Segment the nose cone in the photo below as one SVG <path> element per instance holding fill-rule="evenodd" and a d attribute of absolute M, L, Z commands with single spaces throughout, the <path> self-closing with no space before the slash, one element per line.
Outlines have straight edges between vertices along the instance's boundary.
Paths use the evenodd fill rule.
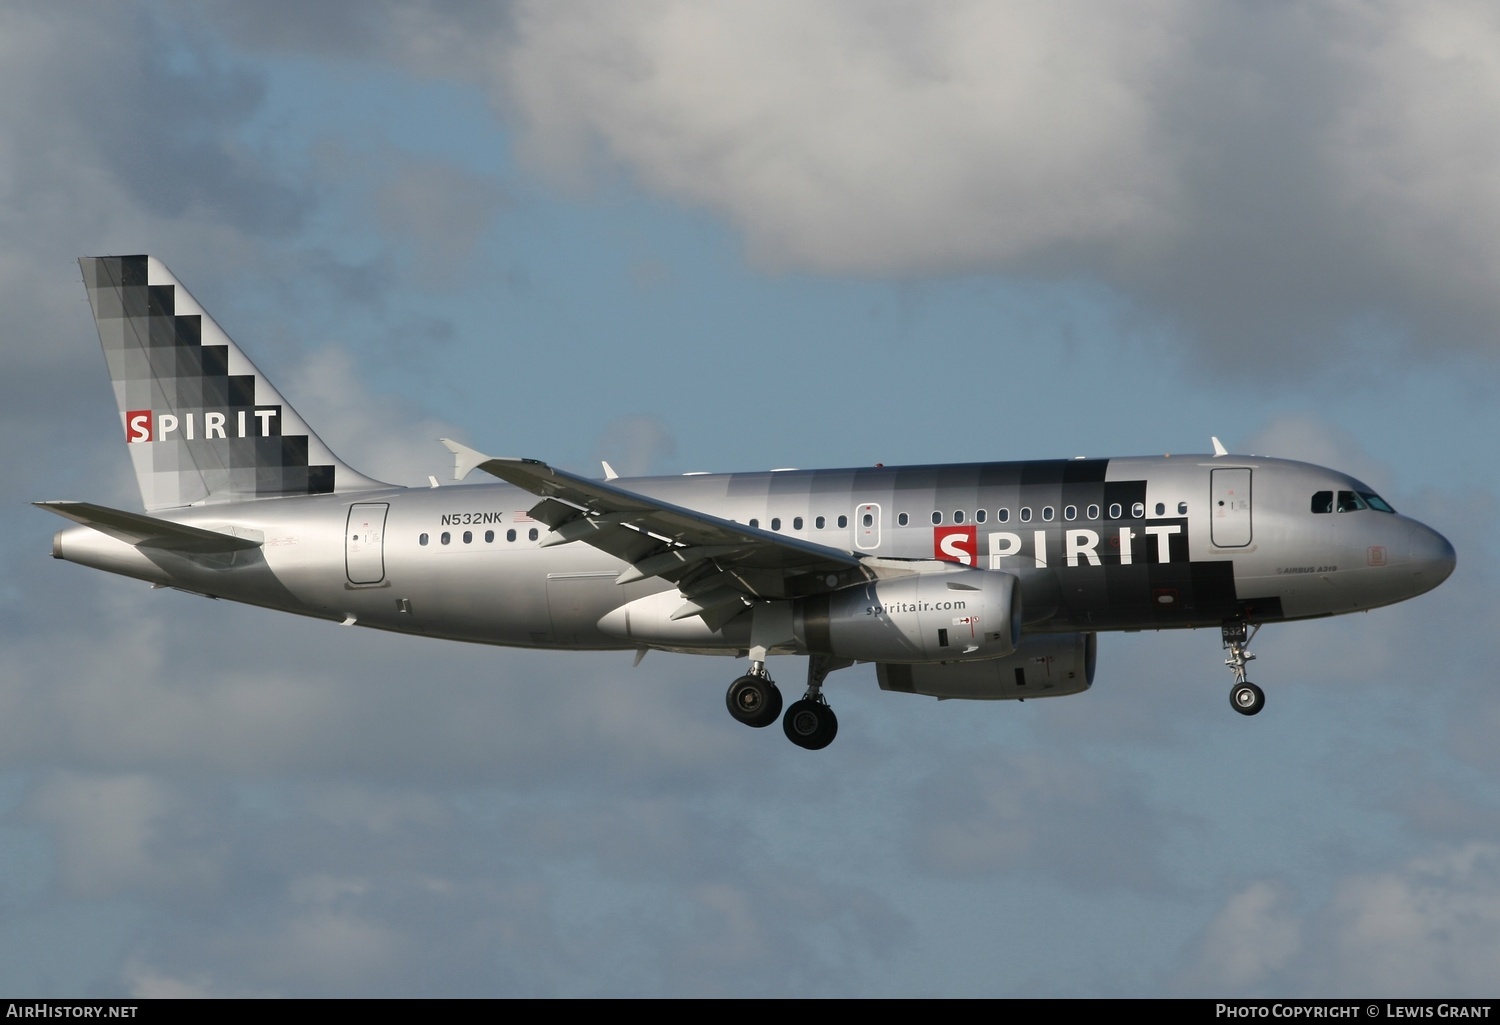
<path fill-rule="evenodd" d="M 1412 526 L 1409 542 L 1409 564 L 1420 593 L 1433 589 L 1449 577 L 1456 566 L 1456 553 L 1450 542 L 1435 531 L 1421 524 Z"/>

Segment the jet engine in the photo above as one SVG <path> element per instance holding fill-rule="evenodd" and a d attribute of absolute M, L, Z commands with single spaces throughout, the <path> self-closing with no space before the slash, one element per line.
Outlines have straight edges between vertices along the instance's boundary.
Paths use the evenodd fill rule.
<path fill-rule="evenodd" d="M 1095 673 L 1097 642 L 1094 632 L 1026 636 L 1012 655 L 976 662 L 954 662 L 919 664 L 878 664 L 877 676 L 881 689 L 932 696 L 942 699 L 996 700 L 1069 695 L 1089 689 Z"/>
<path fill-rule="evenodd" d="M 794 621 L 795 638 L 802 649 L 860 661 L 900 663 L 991 659 L 1013 653 L 1021 633 L 1021 593 L 1016 575 L 973 568 L 878 579 L 862 585 L 798 601 Z"/>

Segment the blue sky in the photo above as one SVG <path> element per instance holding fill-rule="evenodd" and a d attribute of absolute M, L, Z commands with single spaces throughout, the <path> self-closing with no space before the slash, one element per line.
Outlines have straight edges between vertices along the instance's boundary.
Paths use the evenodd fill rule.
<path fill-rule="evenodd" d="M 1147 18 L 1096 4 L 237 4 L 162 2 L 72 7 L 22 1 L 0 13 L 0 212 L 5 491 L 0 539 L 0 991 L 67 995 L 1491 995 L 1500 951 L 1500 708 L 1485 640 L 1500 622 L 1493 565 L 1500 203 L 1493 124 L 1500 107 L 1500 21 L 1482 4 L 1400 2 L 1344 7 L 1154 4 Z M 722 710 L 731 659 L 488 650 L 365 633 L 150 589 L 46 559 L 53 523 L 26 503 L 55 497 L 138 504 L 74 258 L 145 250 L 161 257 L 344 459 L 384 479 L 417 484 L 452 467 L 438 436 L 582 470 L 682 471 L 1204 451 L 1215 434 L 1234 450 L 1306 459 L 1352 472 L 1455 542 L 1460 568 L 1438 592 L 1368 615 L 1266 629 L 1253 646 L 1268 708 L 1252 721 L 1232 714 L 1217 634 L 1104 635 L 1094 690 L 1059 702 L 944 703 L 879 692 L 867 666 L 831 678 L 841 736 L 817 756 L 734 724 Z M 795 688 L 801 659 L 771 668 Z"/>

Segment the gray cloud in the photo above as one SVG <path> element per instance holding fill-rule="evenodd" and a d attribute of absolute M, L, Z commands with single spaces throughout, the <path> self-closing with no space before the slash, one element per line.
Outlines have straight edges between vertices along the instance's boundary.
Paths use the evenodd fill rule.
<path fill-rule="evenodd" d="M 648 189 L 722 216 L 740 231 L 752 259 L 767 269 L 907 279 L 977 271 L 1036 281 L 1102 282 L 1123 297 L 1121 328 L 1175 336 L 1198 363 L 1261 377 L 1297 367 L 1371 364 L 1402 350 L 1494 353 L 1499 304 L 1491 242 L 1500 226 L 1493 123 L 1500 101 L 1493 14 L 1464 0 L 1256 9 L 1241 3 L 1208 8 L 1161 0 L 1144 12 L 1077 3 L 907 5 L 866 3 L 621 6 L 439 3 L 287 10 L 287 18 L 251 17 L 234 4 L 186 10 L 196 23 L 248 47 L 399 64 L 419 74 L 481 84 L 503 116 L 521 127 L 528 159 L 556 183 L 578 186 L 621 169 Z"/>
<path fill-rule="evenodd" d="M 1249 373 L 1402 348 L 1495 351 L 1495 264 L 1488 241 L 1500 226 L 1500 194 L 1489 171 L 1500 88 L 1492 17 L 1474 5 L 1409 3 L 1254 11 L 1236 4 L 1207 9 L 1163 1 L 1146 13 L 1081 4 L 818 5 L 656 6 L 648 13 L 599 4 L 586 20 L 550 5 L 523 4 L 487 66 L 496 100 L 525 126 L 531 158 L 553 173 L 585 175 L 600 165 L 622 167 L 650 189 L 720 213 L 740 229 L 754 258 L 767 267 L 862 275 L 925 276 L 961 271 L 1107 282 L 1156 325 L 1175 329 L 1205 361 Z"/>
<path fill-rule="evenodd" d="M 1500 955 L 1500 850 L 1494 843 L 1476 843 L 1436 847 L 1391 869 L 1343 876 L 1323 905 L 1304 911 L 1287 885 L 1271 881 L 1254 881 L 1230 897 L 1192 946 L 1197 952 L 1192 966 L 1177 982 L 1183 993 L 1247 996 L 1399 993 L 1410 997 L 1484 997 L 1493 990 L 1493 967 Z"/>

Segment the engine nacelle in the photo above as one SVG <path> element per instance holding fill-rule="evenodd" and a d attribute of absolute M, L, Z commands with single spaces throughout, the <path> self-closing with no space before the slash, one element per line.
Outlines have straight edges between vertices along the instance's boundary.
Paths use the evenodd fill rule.
<path fill-rule="evenodd" d="M 1013 653 L 1021 633 L 1021 592 L 1016 575 L 972 568 L 881 579 L 797 602 L 794 623 L 795 638 L 802 649 L 860 661 L 900 663 L 991 659 Z"/>
<path fill-rule="evenodd" d="M 1079 693 L 1091 687 L 1095 670 L 1097 641 L 1094 633 L 1025 636 L 1013 655 L 984 661 L 917 664 L 878 664 L 877 677 L 882 690 L 920 694 L 945 699 L 997 700 L 1057 696 Z"/>

